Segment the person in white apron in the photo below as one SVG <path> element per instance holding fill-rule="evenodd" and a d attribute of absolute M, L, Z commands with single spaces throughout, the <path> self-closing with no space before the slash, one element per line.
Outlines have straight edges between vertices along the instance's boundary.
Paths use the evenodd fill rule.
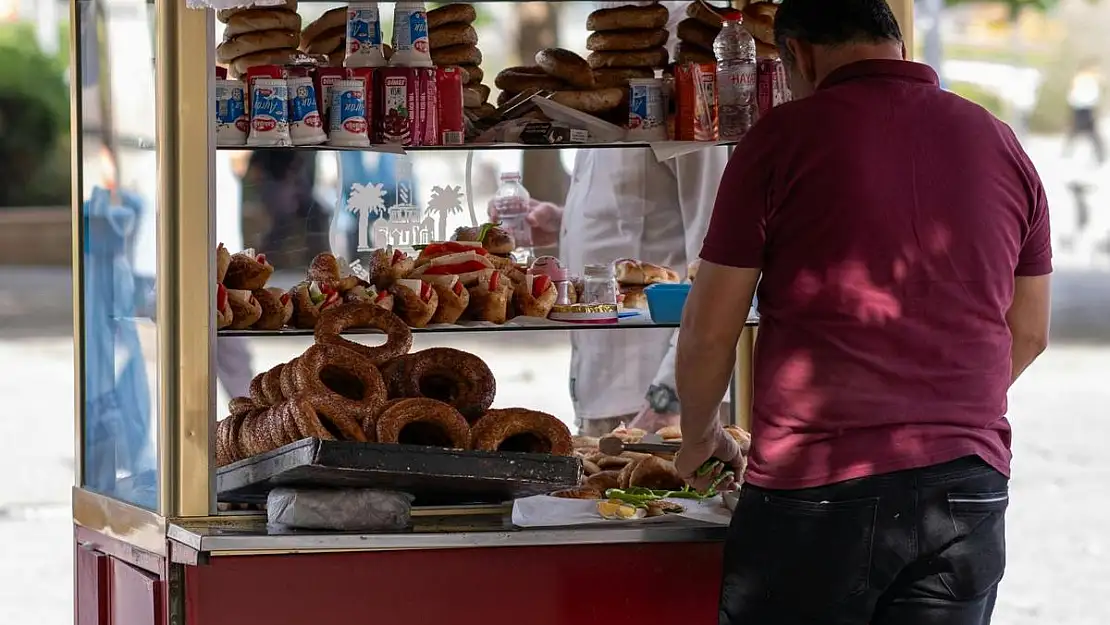
<path fill-rule="evenodd" d="M 626 257 L 671 267 L 684 277 L 688 263 L 697 258 L 715 199 L 719 180 L 729 157 L 725 148 L 711 148 L 659 162 L 651 150 L 582 150 L 578 154 L 563 214 L 560 235 L 560 257 L 574 275 L 582 275 L 586 264 L 608 263 Z M 572 332 L 570 391 L 580 429 L 591 436 L 610 432 L 622 422 L 653 431 L 666 425 L 677 424 L 679 408 L 675 391 L 672 329 Z"/>

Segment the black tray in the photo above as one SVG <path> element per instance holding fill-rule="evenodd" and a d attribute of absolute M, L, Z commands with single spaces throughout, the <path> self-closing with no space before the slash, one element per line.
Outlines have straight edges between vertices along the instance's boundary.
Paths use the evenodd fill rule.
<path fill-rule="evenodd" d="M 497 503 L 521 497 L 545 493 L 578 484 L 582 473 L 581 462 L 576 458 L 527 453 L 470 451 L 419 446 L 305 439 L 278 449 L 219 468 L 216 477 L 218 501 L 232 503 L 263 503 L 271 489 L 279 486 L 329 488 L 378 488 L 412 493 L 418 505 L 447 505 L 471 503 Z"/>

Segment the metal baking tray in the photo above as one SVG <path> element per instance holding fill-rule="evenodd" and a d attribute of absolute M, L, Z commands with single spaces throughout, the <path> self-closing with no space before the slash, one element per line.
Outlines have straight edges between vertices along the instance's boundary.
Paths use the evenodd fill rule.
<path fill-rule="evenodd" d="M 521 497 L 542 494 L 578 484 L 583 468 L 578 458 L 529 453 L 470 451 L 421 446 L 304 439 L 278 449 L 219 468 L 216 477 L 218 501 L 230 503 L 263 503 L 271 489 L 279 486 L 325 488 L 376 488 L 406 492 L 415 496 L 415 505 L 451 505 L 481 503 L 499 503 Z"/>

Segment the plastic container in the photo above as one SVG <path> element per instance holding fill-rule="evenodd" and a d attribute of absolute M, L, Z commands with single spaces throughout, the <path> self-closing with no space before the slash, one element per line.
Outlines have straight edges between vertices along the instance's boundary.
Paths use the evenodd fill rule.
<path fill-rule="evenodd" d="M 397 67 L 433 67 L 430 55 L 427 20 L 424 2 L 399 2 L 395 4 L 394 11 L 393 33 L 392 46 L 394 50 L 393 55 L 389 61 L 389 65 Z"/>
<path fill-rule="evenodd" d="M 682 284 L 654 284 L 646 287 L 644 291 L 646 295 L 650 314 L 653 322 L 658 323 L 680 323 L 683 311 L 691 286 L 688 282 Z"/>

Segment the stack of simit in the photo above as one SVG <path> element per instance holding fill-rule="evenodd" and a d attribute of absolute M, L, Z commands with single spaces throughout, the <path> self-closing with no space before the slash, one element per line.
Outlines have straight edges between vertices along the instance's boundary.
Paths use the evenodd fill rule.
<path fill-rule="evenodd" d="M 587 41 L 587 47 L 591 52 L 587 59 L 599 87 L 627 87 L 630 79 L 653 77 L 655 68 L 664 68 L 668 63 L 669 57 L 666 46 L 669 34 L 666 28 L 669 13 L 666 7 L 659 4 L 644 6 L 627 6 L 596 10 L 587 17 L 587 29 L 593 31 Z"/>
<path fill-rule="evenodd" d="M 339 7 L 327 11 L 317 19 L 306 26 L 300 36 L 300 49 L 308 54 L 327 56 L 331 67 L 342 67 L 346 51 L 347 8 Z"/>
<path fill-rule="evenodd" d="M 429 46 L 433 63 L 438 67 L 457 66 L 463 69 L 466 81 L 463 92 L 464 108 L 471 118 L 483 118 L 495 113 L 494 107 L 488 103 L 491 89 L 483 83 L 484 73 L 481 68 L 482 54 L 477 46 L 478 36 L 473 24 L 477 18 L 477 13 L 473 5 L 464 3 L 452 3 L 427 11 Z"/>
<path fill-rule="evenodd" d="M 223 40 L 217 47 L 217 61 L 228 69 L 232 76 L 243 76 L 249 68 L 262 65 L 286 63 L 297 54 L 301 19 L 297 12 L 297 0 L 286 0 L 283 5 L 262 7 L 250 6 L 217 11 L 217 19 L 226 25 Z"/>

